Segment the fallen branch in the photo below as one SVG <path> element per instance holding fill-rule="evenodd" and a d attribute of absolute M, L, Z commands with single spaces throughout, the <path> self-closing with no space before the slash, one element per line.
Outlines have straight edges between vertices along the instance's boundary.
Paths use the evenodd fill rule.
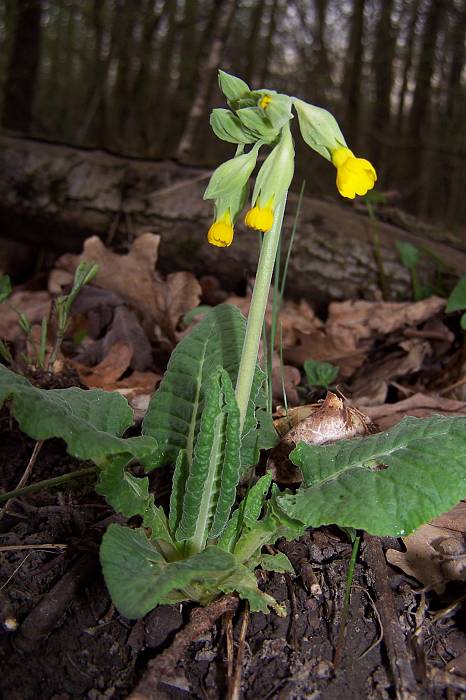
<path fill-rule="evenodd" d="M 161 683 L 167 682 L 174 676 L 176 665 L 186 652 L 191 643 L 211 628 L 223 614 L 236 611 L 239 601 L 235 595 L 228 595 L 220 598 L 203 608 L 195 608 L 191 614 L 191 618 L 188 624 L 177 633 L 170 647 L 150 662 L 141 680 L 126 700 L 159 700 L 164 697 L 163 690 L 159 687 Z"/>
<path fill-rule="evenodd" d="M 364 558 L 374 575 L 373 586 L 377 596 L 376 604 L 384 633 L 384 641 L 396 689 L 396 696 L 398 700 L 415 700 L 420 697 L 411 662 L 411 656 L 407 648 L 404 634 L 400 626 L 393 593 L 390 586 L 384 553 L 379 539 L 372 536 L 366 535 L 364 539 L 365 545 L 363 553 Z"/>

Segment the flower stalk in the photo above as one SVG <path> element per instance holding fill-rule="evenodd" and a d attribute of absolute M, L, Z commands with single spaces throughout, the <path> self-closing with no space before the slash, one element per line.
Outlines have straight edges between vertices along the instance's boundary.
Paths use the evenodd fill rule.
<path fill-rule="evenodd" d="M 240 412 L 240 425 L 242 430 L 246 414 L 254 376 L 259 349 L 260 341 L 274 266 L 280 238 L 287 196 L 286 191 L 277 202 L 275 208 L 273 226 L 264 236 L 259 259 L 256 278 L 247 322 L 246 333 L 240 363 L 235 393 Z"/>

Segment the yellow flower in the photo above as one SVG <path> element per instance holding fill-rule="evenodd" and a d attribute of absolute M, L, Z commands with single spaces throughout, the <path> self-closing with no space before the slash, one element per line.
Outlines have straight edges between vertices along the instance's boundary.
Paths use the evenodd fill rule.
<path fill-rule="evenodd" d="M 377 177 L 375 169 L 368 160 L 361 158 L 356 158 L 350 149 L 343 146 L 332 151 L 332 161 L 337 169 L 337 177 L 336 182 L 338 190 L 343 197 L 354 199 L 356 194 L 363 195 L 369 190 L 373 188 Z"/>
<path fill-rule="evenodd" d="M 234 231 L 229 210 L 226 210 L 223 215 L 214 222 L 209 229 L 208 234 L 208 242 L 213 245 L 220 247 L 227 247 L 231 245 L 233 238 Z"/>
<path fill-rule="evenodd" d="M 272 226 L 274 221 L 273 204 L 273 200 L 269 200 L 265 206 L 266 207 L 261 207 L 258 203 L 251 209 L 247 213 L 245 217 L 245 223 L 248 227 L 265 232 L 269 230 Z"/>
<path fill-rule="evenodd" d="M 271 96 L 266 94 L 260 99 L 259 103 L 258 103 L 261 108 L 265 110 L 267 108 L 271 101 Z"/>

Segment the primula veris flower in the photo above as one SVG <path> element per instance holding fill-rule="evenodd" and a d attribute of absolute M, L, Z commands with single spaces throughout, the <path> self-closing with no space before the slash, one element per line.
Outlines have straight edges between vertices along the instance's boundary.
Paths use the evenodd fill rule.
<path fill-rule="evenodd" d="M 234 231 L 229 209 L 210 226 L 208 233 L 208 242 L 213 245 L 220 247 L 227 247 L 231 245 L 233 239 Z"/>
<path fill-rule="evenodd" d="M 273 198 L 262 208 L 258 202 L 251 210 L 250 208 L 245 217 L 245 224 L 250 228 L 265 232 L 269 230 L 272 227 L 274 219 L 273 206 Z"/>
<path fill-rule="evenodd" d="M 332 151 L 332 161 L 337 169 L 337 177 L 336 182 L 338 190 L 343 197 L 354 199 L 356 195 L 365 195 L 367 191 L 373 188 L 377 177 L 375 169 L 369 161 L 365 159 L 355 157 L 351 150 L 345 147 L 341 147 Z"/>

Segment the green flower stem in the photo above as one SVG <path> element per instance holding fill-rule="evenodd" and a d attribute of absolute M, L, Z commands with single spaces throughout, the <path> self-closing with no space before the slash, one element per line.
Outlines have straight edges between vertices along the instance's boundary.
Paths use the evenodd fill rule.
<path fill-rule="evenodd" d="M 57 486 L 72 480 L 77 479 L 95 474 L 98 470 L 98 466 L 94 466 L 74 471 L 55 477 L 31 484 L 0 495 L 0 504 L 9 501 L 10 499 L 38 492 L 45 489 Z"/>
<path fill-rule="evenodd" d="M 242 430 L 246 414 L 258 355 L 260 341 L 273 271 L 279 243 L 287 197 L 287 192 L 277 203 L 275 209 L 274 223 L 271 229 L 265 234 L 261 250 L 248 318 L 246 332 L 238 374 L 236 389 L 236 397 L 240 412 L 240 425 Z"/>

